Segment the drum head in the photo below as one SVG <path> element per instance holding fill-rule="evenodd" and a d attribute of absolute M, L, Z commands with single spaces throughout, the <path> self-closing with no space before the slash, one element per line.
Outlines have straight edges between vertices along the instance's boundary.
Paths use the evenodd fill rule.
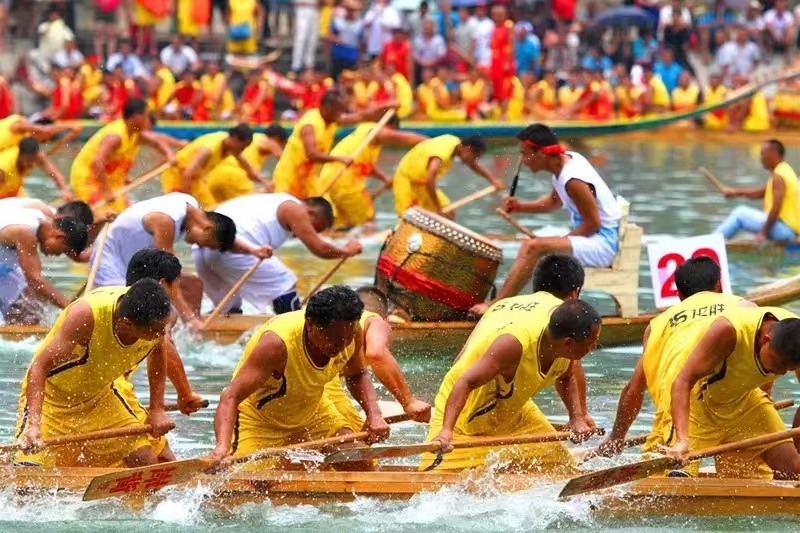
<path fill-rule="evenodd" d="M 484 237 L 444 217 L 417 207 L 412 207 L 404 213 L 402 219 L 407 223 L 436 235 L 454 244 L 460 248 L 495 262 L 502 263 L 502 250 Z"/>

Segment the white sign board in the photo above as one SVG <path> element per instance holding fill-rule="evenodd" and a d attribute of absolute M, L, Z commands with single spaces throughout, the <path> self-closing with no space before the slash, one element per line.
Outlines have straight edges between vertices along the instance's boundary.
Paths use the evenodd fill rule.
<path fill-rule="evenodd" d="M 715 260 L 721 267 L 722 287 L 725 293 L 732 293 L 724 238 L 720 233 L 695 237 L 661 240 L 647 244 L 651 277 L 656 306 L 660 309 L 679 303 L 679 299 L 674 280 L 674 270 L 688 259 L 703 256 L 708 256 Z"/>

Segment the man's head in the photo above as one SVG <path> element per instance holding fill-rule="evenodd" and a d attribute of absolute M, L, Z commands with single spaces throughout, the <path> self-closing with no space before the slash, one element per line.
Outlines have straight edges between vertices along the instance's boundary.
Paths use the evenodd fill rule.
<path fill-rule="evenodd" d="M 577 299 L 579 296 L 584 283 L 585 275 L 584 269 L 580 262 L 572 256 L 564 254 L 548 254 L 539 260 L 535 268 L 533 276 L 533 292 L 547 292 L 562 300 Z"/>
<path fill-rule="evenodd" d="M 527 127 L 516 136 L 521 142 L 520 150 L 524 164 L 533 172 L 538 172 L 544 170 L 548 170 L 552 172 L 555 165 L 559 164 L 564 153 L 564 148 L 560 145 L 556 136 L 552 130 L 543 124 L 537 123 Z"/>
<path fill-rule="evenodd" d="M 83 223 L 87 227 L 94 224 L 94 216 L 90 206 L 86 202 L 76 200 L 68 202 L 58 207 L 56 212 L 57 218 L 66 217 L 72 217 L 77 219 Z"/>
<path fill-rule="evenodd" d="M 429 19 L 425 19 L 422 23 L 421 29 L 421 33 L 424 38 L 429 39 L 433 38 L 436 33 L 435 21 Z"/>
<path fill-rule="evenodd" d="M 722 293 L 721 276 L 721 269 L 718 263 L 710 257 L 706 256 L 702 256 L 695 258 L 690 258 L 675 269 L 674 278 L 680 301 L 700 292 L 713 292 Z"/>
<path fill-rule="evenodd" d="M 661 60 L 664 65 L 669 65 L 673 63 L 674 59 L 674 53 L 671 48 L 665 47 L 661 52 Z"/>
<path fill-rule="evenodd" d="M 773 170 L 778 164 L 784 160 L 785 152 L 785 148 L 782 142 L 776 139 L 771 139 L 764 142 L 761 147 L 760 156 L 761 162 L 763 167 L 768 170 Z"/>
<path fill-rule="evenodd" d="M 530 22 L 526 21 L 518 21 L 514 27 L 516 36 L 519 41 L 525 41 L 533 32 L 533 26 Z"/>
<path fill-rule="evenodd" d="M 602 319 L 596 310 L 588 303 L 578 299 L 566 300 L 552 312 L 548 326 L 547 332 L 554 346 L 557 356 L 572 360 L 580 360 L 595 347 L 602 325 Z"/>
<path fill-rule="evenodd" d="M 24 137 L 19 144 L 19 154 L 17 163 L 18 167 L 24 170 L 29 170 L 36 164 L 40 150 L 40 143 L 35 137 Z"/>
<path fill-rule="evenodd" d="M 264 130 L 264 134 L 269 138 L 276 142 L 282 146 L 285 146 L 288 140 L 288 133 L 281 125 L 277 124 L 271 124 Z"/>
<path fill-rule="evenodd" d="M 496 25 L 500 25 L 504 24 L 507 19 L 507 10 L 505 6 L 501 4 L 494 4 L 491 9 L 491 17 L 493 21 Z"/>
<path fill-rule="evenodd" d="M 329 201 L 321 197 L 309 197 L 303 201 L 312 224 L 315 230 L 319 233 L 324 231 L 332 227 L 334 220 L 334 214 L 333 209 Z"/>
<path fill-rule="evenodd" d="M 305 329 L 308 342 L 321 351 L 332 357 L 344 350 L 353 340 L 358 330 L 358 324 L 362 313 L 364 309 L 364 305 L 356 292 L 344 286 L 334 286 L 316 293 L 308 299 L 305 314 Z"/>
<path fill-rule="evenodd" d="M 88 239 L 88 232 L 85 224 L 77 219 L 70 217 L 53 219 L 51 226 L 47 224 L 47 230 L 39 232 L 39 237 L 40 249 L 43 254 L 49 256 L 54 256 L 64 254 L 71 252 L 78 254 L 86 248 Z"/>
<path fill-rule="evenodd" d="M 146 248 L 136 252 L 131 259 L 128 264 L 126 275 L 126 285 L 131 286 L 140 280 L 148 278 L 156 280 L 169 291 L 175 288 L 175 284 L 180 278 L 182 267 L 179 259 L 174 255 L 161 249 L 153 248 Z"/>
<path fill-rule="evenodd" d="M 150 123 L 148 116 L 148 110 L 146 102 L 141 99 L 134 98 L 128 100 L 123 107 L 123 119 L 131 125 L 134 131 L 146 131 L 149 129 Z"/>
<path fill-rule="evenodd" d="M 389 302 L 387 296 L 375 286 L 365 286 L 358 289 L 357 290 L 358 295 L 365 307 L 365 311 L 376 313 L 385 319 L 388 314 L 388 308 Z"/>
<path fill-rule="evenodd" d="M 127 56 L 133 53 L 132 43 L 131 43 L 130 39 L 126 38 L 121 38 L 118 43 L 119 47 L 119 53 L 124 56 Z"/>
<path fill-rule="evenodd" d="M 487 145 L 481 136 L 477 135 L 473 135 L 462 139 L 460 144 L 455 148 L 455 153 L 464 163 L 473 164 L 487 151 Z"/>
<path fill-rule="evenodd" d="M 759 358 L 765 370 L 772 374 L 780 375 L 800 368 L 800 318 L 788 318 L 772 324 L 766 334 L 760 338 L 761 346 L 759 353 Z"/>
<path fill-rule="evenodd" d="M 679 87 L 683 89 L 688 89 L 692 81 L 691 74 L 685 71 L 680 74 L 678 82 Z"/>
<path fill-rule="evenodd" d="M 336 123 L 344 112 L 346 111 L 344 100 L 339 92 L 334 89 L 331 89 L 326 92 L 321 99 L 319 111 L 324 121 L 329 124 Z"/>
<path fill-rule="evenodd" d="M 230 153 L 234 155 L 238 155 L 251 144 L 253 137 L 253 132 L 249 125 L 245 123 L 241 123 L 228 130 L 228 136 L 224 142 Z"/>
<path fill-rule="evenodd" d="M 202 248 L 216 249 L 222 252 L 227 252 L 233 247 L 236 237 L 236 226 L 232 219 L 225 215 L 214 212 L 203 212 L 201 216 L 194 218 L 186 217 L 186 223 L 184 240 L 189 244 L 195 244 Z"/>
<path fill-rule="evenodd" d="M 157 280 L 146 278 L 135 282 L 122 297 L 119 302 L 116 327 L 121 336 L 151 341 L 163 336 L 171 316 L 172 308 L 170 296 Z"/>
<path fill-rule="evenodd" d="M 457 12 L 458 16 L 460 22 L 465 23 L 469 20 L 470 16 L 471 16 L 469 8 L 465 6 L 460 6 L 462 7 L 459 7 Z"/>
<path fill-rule="evenodd" d="M 174 50 L 179 51 L 183 48 L 183 39 L 181 35 L 177 33 L 173 33 L 170 40 L 170 44 Z"/>
<path fill-rule="evenodd" d="M 428 1 L 424 0 L 419 3 L 419 11 L 420 15 L 424 17 L 429 11 L 429 6 Z"/>

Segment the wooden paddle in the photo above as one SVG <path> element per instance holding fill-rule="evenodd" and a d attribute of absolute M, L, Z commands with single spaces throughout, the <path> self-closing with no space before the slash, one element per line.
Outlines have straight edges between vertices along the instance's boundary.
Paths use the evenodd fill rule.
<path fill-rule="evenodd" d="M 172 412 L 181 410 L 180 409 L 179 405 L 176 401 L 176 403 L 169 403 L 164 406 L 164 410 L 167 412 Z M 208 408 L 209 404 L 209 400 L 201 400 L 200 403 L 199 408 Z"/>
<path fill-rule="evenodd" d="M 395 109 L 390 109 L 384 113 L 384 114 L 380 120 L 376 125 L 355 148 L 352 153 L 348 155 L 354 160 L 360 155 L 363 150 L 367 148 L 381 130 L 395 114 Z M 318 196 L 324 196 L 331 188 L 335 183 L 345 172 L 350 167 L 343 165 L 335 175 L 325 185 Z"/>
<path fill-rule="evenodd" d="M 669 457 L 663 457 L 610 468 L 593 472 L 571 479 L 560 492 L 559 498 L 564 498 L 623 484 L 642 479 L 663 471 L 681 467 L 689 462 L 726 453 L 734 452 L 774 443 L 783 440 L 790 440 L 800 435 L 800 427 L 795 429 L 768 434 L 718 446 L 695 452 L 689 453 L 685 460 Z"/>
<path fill-rule="evenodd" d="M 70 132 L 64 135 L 59 139 L 47 150 L 46 155 L 51 156 L 55 154 L 68 143 L 74 140 L 81 134 L 83 130 L 83 126 L 78 126 L 70 131 Z"/>
<path fill-rule="evenodd" d="M 214 465 L 208 458 L 201 458 L 177 461 L 118 471 L 94 477 L 82 497 L 85 502 L 128 494 L 149 492 L 165 487 L 184 483 L 205 472 Z M 313 449 L 365 440 L 368 436 L 368 432 L 360 432 L 346 435 L 301 443 L 278 448 L 269 448 L 247 455 L 230 459 L 225 468 L 235 465 L 275 457 L 291 451 Z M 408 419 L 406 414 L 396 417 L 385 418 L 386 422 L 390 424 L 404 421 Z"/>
<path fill-rule="evenodd" d="M 241 277 L 233 286 L 230 290 L 217 305 L 202 324 L 201 328 L 205 330 L 211 323 L 221 312 L 225 305 L 232 299 L 242 286 L 260 266 L 264 259 L 259 258 Z"/>
<path fill-rule="evenodd" d="M 328 281 L 342 265 L 346 262 L 349 257 L 343 257 L 325 274 L 311 290 L 308 294 L 303 303 L 306 304 L 311 296 L 318 292 L 323 285 L 328 282 Z"/>
<path fill-rule="evenodd" d="M 513 227 L 528 237 L 532 239 L 536 238 L 536 235 L 530 230 L 524 226 L 509 214 L 501 208 L 497 208 L 495 211 L 498 215 L 506 221 Z"/>
<path fill-rule="evenodd" d="M 126 195 L 131 191 L 159 176 L 163 172 L 172 166 L 168 163 L 163 163 L 145 173 L 128 184 L 115 191 L 111 192 L 113 197 L 112 201 L 122 196 Z M 104 199 L 92 205 L 92 209 L 97 209 L 105 206 L 110 202 Z"/>
<path fill-rule="evenodd" d="M 518 186 L 519 178 L 523 162 L 523 157 L 524 156 L 520 155 L 518 161 L 515 174 L 512 181 L 509 191 L 509 197 L 515 197 L 516 191 Z"/>
<path fill-rule="evenodd" d="M 448 214 L 472 202 L 497 192 L 497 189 L 493 186 L 489 186 L 458 200 L 446 206 L 442 210 L 442 214 Z"/>
<path fill-rule="evenodd" d="M 384 192 L 392 188 L 392 183 L 390 182 L 388 183 L 384 183 L 377 189 L 374 192 L 370 193 L 371 195 L 372 200 L 374 200 Z"/>
<path fill-rule="evenodd" d="M 100 235 L 94 262 L 91 267 L 83 290 L 84 294 L 90 292 L 93 288 L 101 260 L 103 251 L 106 243 L 110 225 L 108 222 L 104 227 Z M 80 290 L 76 296 L 76 297 L 77 298 L 80 294 Z"/>
<path fill-rule="evenodd" d="M 145 434 L 152 432 L 152 425 L 144 425 L 110 429 L 74 435 L 61 436 L 45 439 L 43 441 L 46 447 L 79 443 Z M 0 453 L 7 453 L 20 450 L 21 446 L 17 443 L 0 445 Z M 175 426 L 173 422 L 170 429 L 174 429 Z"/>
<path fill-rule="evenodd" d="M 719 179 L 704 167 L 702 166 L 697 169 L 719 192 L 724 194 L 726 188 Z"/>
<path fill-rule="evenodd" d="M 429 452 L 434 453 L 441 451 L 441 446 L 435 442 L 428 442 L 419 444 L 387 446 L 341 450 L 327 456 L 324 462 L 330 464 L 346 462 L 359 462 L 374 459 L 401 458 Z M 464 441 L 456 441 L 452 442 L 453 449 L 465 449 L 470 448 L 542 443 L 565 441 L 570 439 L 571 433 L 567 431 L 553 433 L 512 436 L 488 437 Z"/>

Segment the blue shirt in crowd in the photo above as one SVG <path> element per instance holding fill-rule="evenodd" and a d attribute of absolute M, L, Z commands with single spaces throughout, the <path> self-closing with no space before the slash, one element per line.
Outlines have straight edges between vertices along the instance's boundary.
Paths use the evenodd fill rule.
<path fill-rule="evenodd" d="M 515 39 L 514 49 L 515 53 L 516 69 L 517 75 L 524 73 L 536 72 L 541 52 L 541 44 L 539 38 L 535 35 L 529 35 L 523 40 Z"/>
<path fill-rule="evenodd" d="M 653 68 L 653 72 L 661 78 L 667 89 L 671 93 L 678 85 L 680 76 L 684 69 L 677 63 L 673 61 L 668 66 L 659 60 L 656 63 Z"/>

